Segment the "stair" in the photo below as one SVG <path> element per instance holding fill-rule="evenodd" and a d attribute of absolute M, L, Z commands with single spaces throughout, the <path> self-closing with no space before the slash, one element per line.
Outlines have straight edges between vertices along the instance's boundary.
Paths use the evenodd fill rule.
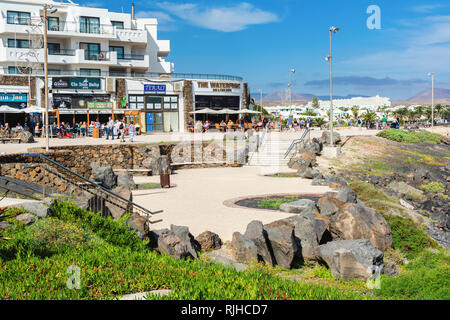
<path fill-rule="evenodd" d="M 291 144 L 291 141 L 275 140 L 270 139 L 264 141 L 260 148 L 258 152 L 254 152 L 251 156 L 250 160 L 248 164 L 250 166 L 287 166 L 290 158 L 285 158 L 285 154 L 287 150 Z"/>

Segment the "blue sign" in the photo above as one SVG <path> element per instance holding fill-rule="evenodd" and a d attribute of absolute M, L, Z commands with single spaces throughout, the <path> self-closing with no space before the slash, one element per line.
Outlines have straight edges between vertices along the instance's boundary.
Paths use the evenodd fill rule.
<path fill-rule="evenodd" d="M 27 102 L 27 94 L 20 94 L 9 93 L 5 94 L 0 94 L 0 102 Z"/>
<path fill-rule="evenodd" d="M 147 94 L 165 94 L 166 92 L 166 85 L 144 84 L 144 93 Z"/>

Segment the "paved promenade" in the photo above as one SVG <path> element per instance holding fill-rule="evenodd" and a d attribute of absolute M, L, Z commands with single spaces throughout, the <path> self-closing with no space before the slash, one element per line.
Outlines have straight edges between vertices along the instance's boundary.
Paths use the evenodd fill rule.
<path fill-rule="evenodd" d="M 224 204 L 226 200 L 270 194 L 296 194 L 300 193 L 321 194 L 330 191 L 329 187 L 311 186 L 311 181 L 297 178 L 278 178 L 261 176 L 259 167 L 241 167 L 239 168 L 217 168 L 180 170 L 171 176 L 171 183 L 177 186 L 170 189 L 141 190 L 133 192 L 135 202 L 151 210 L 165 210 L 157 217 L 163 219 L 163 222 L 153 225 L 153 229 L 169 228 L 171 224 L 188 226 L 191 232 L 195 236 L 207 230 L 217 233 L 224 241 L 231 240 L 234 231 L 245 232 L 247 224 L 254 220 L 259 220 L 266 224 L 292 215 L 279 212 L 242 208 L 229 207 Z M 135 177 L 136 183 L 148 183 L 152 182 L 159 183 L 159 177 Z M 286 167 L 282 172 L 290 172 Z"/>

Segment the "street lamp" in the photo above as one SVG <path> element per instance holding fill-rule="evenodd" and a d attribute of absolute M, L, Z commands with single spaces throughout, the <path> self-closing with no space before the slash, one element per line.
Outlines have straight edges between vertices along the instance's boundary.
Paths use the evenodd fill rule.
<path fill-rule="evenodd" d="M 429 74 L 428 72 L 428 76 L 431 76 L 432 80 L 432 127 L 434 127 L 434 72 L 430 72 Z"/>
<path fill-rule="evenodd" d="M 58 8 L 54 8 L 52 5 L 44 4 L 43 8 L 44 40 L 44 67 L 45 81 L 44 86 L 45 94 L 44 92 L 45 100 L 45 122 L 46 144 L 46 151 L 49 152 L 49 131 L 48 133 L 49 126 L 48 103 L 49 99 L 48 98 L 48 39 L 47 35 L 48 25 L 48 11 L 52 14 L 56 12 Z"/>
<path fill-rule="evenodd" d="M 329 28 L 330 36 L 330 55 L 324 59 L 330 62 L 330 144 L 333 148 L 334 145 L 333 134 L 333 126 L 334 114 L 333 110 L 332 89 L 332 33 L 337 34 L 339 30 L 339 28 L 333 26 Z"/>
<path fill-rule="evenodd" d="M 290 69 L 289 74 L 289 82 L 288 86 L 289 94 L 289 104 L 290 102 L 289 109 L 290 110 L 289 117 L 290 117 L 292 113 L 292 74 L 295 74 L 295 69 Z"/>

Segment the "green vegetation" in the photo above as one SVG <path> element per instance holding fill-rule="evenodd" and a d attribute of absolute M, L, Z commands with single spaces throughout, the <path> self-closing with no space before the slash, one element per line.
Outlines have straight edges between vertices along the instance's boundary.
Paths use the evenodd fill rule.
<path fill-rule="evenodd" d="M 381 288 L 374 293 L 382 298 L 403 300 L 405 299 L 426 300 L 450 300 L 450 258 L 447 250 L 434 250 L 426 249 L 413 261 L 403 267 L 404 273 L 397 277 L 391 278 L 382 275 L 381 282 Z"/>
<path fill-rule="evenodd" d="M 422 189 L 427 192 L 429 193 L 436 194 L 442 194 L 445 192 L 445 188 L 443 184 L 442 183 L 434 182 L 430 182 L 430 183 L 422 185 L 421 188 Z"/>
<path fill-rule="evenodd" d="M 441 136 L 438 134 L 434 134 L 427 131 L 411 132 L 402 130 L 394 129 L 387 129 L 389 130 L 384 130 L 378 133 L 377 136 L 390 140 L 402 143 L 422 143 L 439 144 Z"/>
<path fill-rule="evenodd" d="M 258 204 L 258 207 L 263 208 L 277 210 L 279 210 L 281 205 L 285 203 L 288 203 L 296 201 L 300 199 L 300 197 L 290 196 L 286 197 L 282 197 L 284 198 L 277 197 L 271 198 L 265 198 L 264 200 L 260 200 Z"/>
<path fill-rule="evenodd" d="M 390 215 L 388 211 L 393 210 L 402 212 L 403 208 L 399 204 L 397 199 L 386 195 L 383 190 L 379 189 L 368 183 L 355 180 L 350 183 L 350 187 L 357 193 L 358 198 L 362 200 L 368 206 L 380 212 L 386 220 L 392 231 L 394 249 L 399 249 L 408 258 L 414 258 L 423 250 L 430 247 L 437 247 L 436 242 L 428 236 L 423 226 L 418 225 L 410 219 L 397 216 Z"/>
<path fill-rule="evenodd" d="M 136 190 L 147 190 L 160 188 L 160 184 L 156 183 L 149 183 L 147 184 L 135 185 L 133 189 Z"/>
<path fill-rule="evenodd" d="M 154 299 L 240 299 L 244 300 L 277 299 L 372 299 L 371 295 L 355 292 L 351 287 L 325 286 L 318 283 L 293 282 L 276 275 L 267 268 L 256 265 L 250 267 L 248 271 L 240 272 L 220 266 L 205 259 L 191 261 L 179 260 L 149 251 L 146 247 L 146 242 L 142 241 L 120 221 L 114 221 L 109 218 L 102 218 L 96 214 L 78 209 L 74 205 L 66 203 L 57 203 L 52 210 L 51 217 L 46 218 L 29 227 L 21 223 L 17 223 L 2 232 L 2 236 L 9 239 L 0 241 L 0 299 L 116 299 L 125 294 L 160 289 L 173 289 L 169 297 L 150 297 Z M 77 265 L 81 271 L 81 288 L 77 290 L 68 289 L 67 281 L 71 274 L 67 274 L 68 266 Z M 318 270 L 319 275 L 330 277 L 325 270 Z M 38 243 L 44 247 L 37 248 Z M 11 211 L 5 214 L 11 216 Z"/>

